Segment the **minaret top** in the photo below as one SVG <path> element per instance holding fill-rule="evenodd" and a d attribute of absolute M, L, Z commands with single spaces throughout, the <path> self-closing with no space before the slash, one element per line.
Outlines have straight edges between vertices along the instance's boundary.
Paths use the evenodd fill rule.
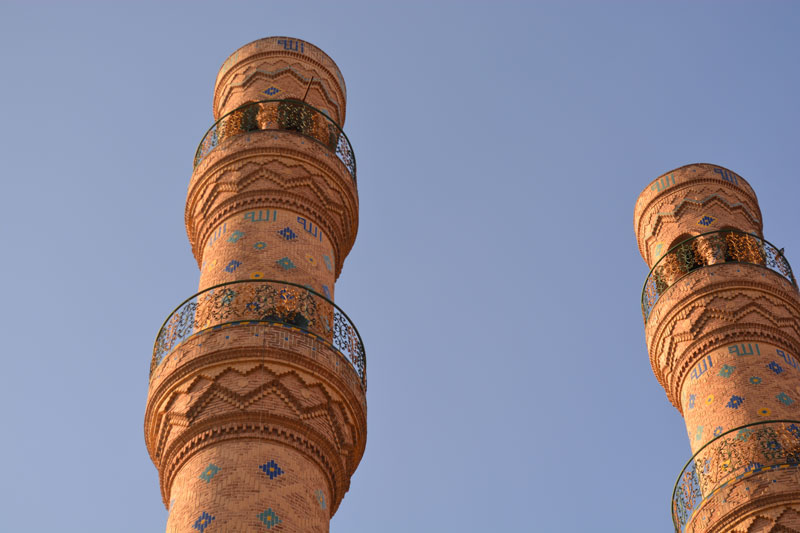
<path fill-rule="evenodd" d="M 306 41 L 290 37 L 276 36 L 257 40 L 243 46 L 231 54 L 222 64 L 215 83 L 213 108 L 215 120 L 245 103 L 269 99 L 291 99 L 302 100 L 325 113 L 341 127 L 344 123 L 346 103 L 346 88 L 343 76 L 334 61 L 318 47 Z"/>
<path fill-rule="evenodd" d="M 697 163 L 680 167 L 663 174 L 648 184 L 637 199 L 634 215 L 634 226 L 641 255 L 650 267 L 665 253 L 680 240 L 703 233 L 726 228 L 734 229 L 762 236 L 762 218 L 756 195 L 749 183 L 735 172 L 721 166 L 705 163 Z"/>

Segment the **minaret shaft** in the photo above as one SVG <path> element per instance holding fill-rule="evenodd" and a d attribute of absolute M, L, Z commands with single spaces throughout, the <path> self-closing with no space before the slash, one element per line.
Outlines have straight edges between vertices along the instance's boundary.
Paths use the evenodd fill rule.
<path fill-rule="evenodd" d="M 762 238 L 762 217 L 754 191 L 744 179 L 726 168 L 705 164 L 687 165 L 659 177 L 646 188 L 637 201 L 634 221 L 640 252 L 652 269 L 646 281 L 642 301 L 646 335 L 653 371 L 670 399 L 684 417 L 694 457 L 681 474 L 673 499 L 673 517 L 678 531 L 704 532 L 766 532 L 775 527 L 800 528 L 800 477 L 796 468 L 800 460 L 800 307 L 796 281 L 782 251 Z"/>
<path fill-rule="evenodd" d="M 204 137 L 197 152 L 186 204 L 187 233 L 200 269 L 199 291 L 170 314 L 156 340 L 145 421 L 145 442 L 159 472 L 163 502 L 171 510 L 166 530 L 171 533 L 227 533 L 274 529 L 285 532 L 326 532 L 363 454 L 366 441 L 365 353 L 359 334 L 347 316 L 333 302 L 334 284 L 357 233 L 358 211 L 354 154 L 342 130 L 346 101 L 344 82 L 335 64 L 318 48 L 296 38 L 272 37 L 244 45 L 225 62 L 217 79 L 214 96 L 215 123 Z"/>

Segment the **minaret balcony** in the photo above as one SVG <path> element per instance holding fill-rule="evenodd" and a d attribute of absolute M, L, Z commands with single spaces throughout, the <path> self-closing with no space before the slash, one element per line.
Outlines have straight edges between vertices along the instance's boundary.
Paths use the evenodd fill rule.
<path fill-rule="evenodd" d="M 783 250 L 776 247 L 767 241 L 755 235 L 735 230 L 722 230 L 698 235 L 685 240 L 674 246 L 656 262 L 645 281 L 641 296 L 643 318 L 646 324 L 655 304 L 663 294 L 685 276 L 698 269 L 733 263 L 742 263 L 760 266 L 778 274 L 791 283 L 797 289 L 797 284 L 789 263 L 783 255 Z"/>
<path fill-rule="evenodd" d="M 727 501 L 733 491 L 723 489 L 735 483 L 742 483 L 745 488 L 738 488 L 749 498 L 767 498 L 780 499 L 776 492 L 785 491 L 787 485 L 777 482 L 777 478 L 796 472 L 800 464 L 800 421 L 790 420 L 769 420 L 735 428 L 721 434 L 697 451 L 680 472 L 672 494 L 671 509 L 674 526 L 677 533 L 694 530 L 690 525 L 695 514 L 702 510 L 710 516 L 725 513 L 730 505 Z M 770 479 L 763 479 L 768 473 Z M 705 528 L 709 524 L 700 524 Z"/>
<path fill-rule="evenodd" d="M 262 131 L 288 131 L 297 133 L 321 144 L 330 150 L 346 167 L 355 185 L 356 181 L 356 162 L 354 152 L 349 140 L 341 128 L 324 112 L 299 100 L 289 99 L 280 100 L 264 100 L 243 105 L 224 115 L 211 126 L 202 139 L 197 149 L 194 160 L 194 167 L 198 166 L 205 157 L 228 139 L 239 135 Z"/>
<path fill-rule="evenodd" d="M 151 377 L 160 364 L 183 343 L 194 336 L 224 328 L 252 325 L 265 325 L 289 328 L 310 335 L 332 347 L 355 371 L 359 378 L 362 390 L 366 391 L 366 357 L 363 342 L 355 326 L 344 311 L 326 297 L 306 287 L 289 282 L 272 280 L 240 280 L 210 287 L 192 296 L 180 304 L 165 320 L 155 340 L 150 370 Z"/>

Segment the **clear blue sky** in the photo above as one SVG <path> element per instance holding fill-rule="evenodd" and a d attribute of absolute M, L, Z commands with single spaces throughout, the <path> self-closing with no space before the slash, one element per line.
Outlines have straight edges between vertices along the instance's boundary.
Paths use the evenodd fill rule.
<path fill-rule="evenodd" d="M 650 372 L 638 299 L 647 270 L 638 253 L 631 223 L 635 199 L 649 181 L 674 167 L 699 161 L 725 165 L 748 179 L 759 195 L 767 237 L 800 269 L 798 164 L 800 4 L 784 2 L 477 3 L 473 2 L 261 2 L 57 3 L 7 1 L 0 4 L 2 194 L 0 200 L 3 366 L 0 400 L 4 406 L 0 530 L 19 532 L 163 532 L 166 518 L 142 429 L 152 343 L 162 321 L 174 306 L 197 290 L 198 273 L 184 232 L 183 208 L 195 147 L 210 124 L 214 76 L 228 54 L 249 41 L 269 35 L 291 35 L 313 42 L 333 56 L 348 83 L 346 130 L 358 157 L 361 231 L 337 286 L 337 302 L 355 321 L 365 341 L 369 366 L 369 435 L 366 453 L 332 526 L 332 533 L 457 532 L 670 532 L 669 499 L 676 476 L 690 455 L 683 422 Z"/>

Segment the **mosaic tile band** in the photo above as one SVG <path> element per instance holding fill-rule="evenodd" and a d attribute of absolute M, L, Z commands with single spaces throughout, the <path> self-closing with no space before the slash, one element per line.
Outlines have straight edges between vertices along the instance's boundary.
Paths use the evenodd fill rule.
<path fill-rule="evenodd" d="M 778 469 L 795 468 L 800 466 L 800 421 L 784 420 L 773 420 L 742 426 L 723 433 L 700 449 L 681 471 L 675 486 L 672 499 L 672 515 L 676 531 L 684 532 L 693 515 L 705 500 L 732 481 Z"/>
<path fill-rule="evenodd" d="M 214 286 L 196 294 L 185 301 L 167 318 L 156 337 L 151 364 L 150 375 L 166 356 L 170 354 L 180 343 L 197 332 L 235 321 L 261 321 L 285 324 L 314 334 L 326 340 L 352 364 L 361 380 L 362 385 L 366 390 L 366 356 L 362 340 L 355 326 L 341 309 L 328 299 L 312 290 L 293 283 L 270 280 L 241 280 Z"/>
<path fill-rule="evenodd" d="M 340 127 L 323 112 L 299 100 L 287 99 L 283 100 L 265 100 L 244 105 L 228 113 L 215 122 L 206 133 L 198 146 L 194 159 L 195 168 L 212 151 L 227 139 L 240 134 L 262 131 L 292 131 L 317 141 L 332 151 L 347 168 L 355 184 L 356 181 L 356 162 L 352 145 Z"/>
<path fill-rule="evenodd" d="M 796 287 L 797 283 L 788 262 L 779 249 L 767 241 L 747 233 L 731 230 L 705 233 L 688 239 L 671 248 L 653 267 L 645 281 L 642 293 L 642 313 L 646 323 L 651 311 L 661 295 L 685 275 L 696 269 L 726 263 L 747 263 L 764 267 L 783 276 Z"/>

